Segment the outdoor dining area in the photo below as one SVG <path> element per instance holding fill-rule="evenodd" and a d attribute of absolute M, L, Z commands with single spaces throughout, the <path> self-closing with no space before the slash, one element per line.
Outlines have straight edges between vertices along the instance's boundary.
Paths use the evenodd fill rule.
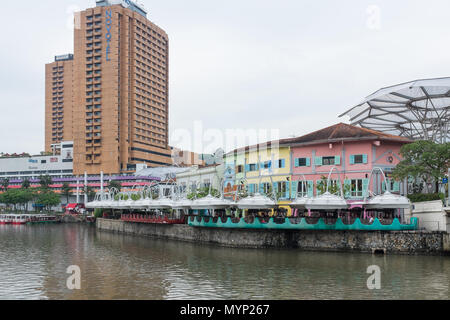
<path fill-rule="evenodd" d="M 237 190 L 233 200 L 224 198 L 223 188 L 219 197 L 212 195 L 211 187 L 207 196 L 192 199 L 188 199 L 188 194 L 171 181 L 145 187 L 137 193 L 122 193 L 113 189 L 106 193 L 102 191 L 98 193 L 94 201 L 87 204 L 87 209 L 99 209 L 107 212 L 113 216 L 119 216 L 122 221 L 133 223 L 177 224 L 187 224 L 192 227 L 254 229 L 321 230 L 360 230 L 383 231 L 415 230 L 419 227 L 416 217 L 406 221 L 404 212 L 412 206 L 408 198 L 391 193 L 388 187 L 384 193 L 376 195 L 368 190 L 369 197 L 360 202 L 352 203 L 345 199 L 341 182 L 339 191 L 335 193 L 329 192 L 329 186 L 333 172 L 338 170 L 333 166 L 328 177 L 326 192 L 316 197 L 298 197 L 289 204 L 280 205 L 276 194 L 273 190 L 269 195 L 259 193 L 239 195 Z M 386 182 L 388 182 L 381 168 L 376 168 L 371 172 L 371 177 L 375 169 L 381 171 Z M 288 216 L 288 208 L 292 210 Z"/>

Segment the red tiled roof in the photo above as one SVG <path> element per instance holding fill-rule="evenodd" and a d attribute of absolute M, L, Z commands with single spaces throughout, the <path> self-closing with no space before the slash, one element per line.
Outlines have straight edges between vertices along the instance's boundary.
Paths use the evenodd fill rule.
<path fill-rule="evenodd" d="M 254 149 L 259 148 L 269 147 L 273 144 L 277 144 L 280 146 L 286 146 L 302 144 L 313 144 L 342 141 L 343 140 L 349 141 L 366 140 L 384 140 L 408 143 L 413 142 L 411 139 L 404 137 L 388 134 L 374 130 L 359 127 L 343 123 L 341 123 L 316 131 L 300 137 L 277 140 L 246 147 L 235 149 L 227 154 L 237 153 Z"/>
<path fill-rule="evenodd" d="M 408 143 L 413 141 L 408 138 L 392 135 L 369 129 L 359 127 L 343 123 L 340 123 L 335 125 L 322 129 L 300 137 L 295 138 L 283 139 L 280 141 L 280 145 L 293 144 L 308 144 L 330 142 L 334 142 L 344 140 L 388 140 Z"/>

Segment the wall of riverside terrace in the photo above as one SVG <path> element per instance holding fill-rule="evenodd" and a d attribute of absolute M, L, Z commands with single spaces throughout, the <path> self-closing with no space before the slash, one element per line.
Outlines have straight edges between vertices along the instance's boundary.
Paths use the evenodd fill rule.
<path fill-rule="evenodd" d="M 371 253 L 378 249 L 389 254 L 414 254 L 437 255 L 450 253 L 449 239 L 448 234 L 441 232 L 402 231 L 396 232 L 372 231 L 347 231 L 313 230 L 309 231 L 279 230 L 226 229 L 218 228 L 196 228 L 185 225 L 166 225 L 130 223 L 115 220 L 97 219 L 97 226 L 99 230 L 109 231 L 118 233 L 167 239 L 205 244 L 211 244 L 228 247 L 245 248 L 288 248 L 315 251 L 323 251 L 364 252 Z"/>

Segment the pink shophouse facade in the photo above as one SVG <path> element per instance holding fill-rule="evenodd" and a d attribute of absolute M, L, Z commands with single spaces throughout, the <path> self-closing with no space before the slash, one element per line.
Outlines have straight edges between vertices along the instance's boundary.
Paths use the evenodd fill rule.
<path fill-rule="evenodd" d="M 371 180 L 369 180 L 372 169 L 376 167 L 383 169 L 390 181 L 390 188 L 392 193 L 406 194 L 406 181 L 400 182 L 389 179 L 390 173 L 401 160 L 399 152 L 402 145 L 413 142 L 407 138 L 385 134 L 380 132 L 341 123 L 297 138 L 280 140 L 280 145 L 289 145 L 291 150 L 292 194 L 298 193 L 299 195 L 316 196 L 320 194 L 317 186 L 322 177 L 328 177 L 331 169 L 336 167 L 332 175 L 331 180 L 335 183 L 340 180 L 345 187 L 345 197 L 349 203 L 362 200 L 367 194 L 367 189 L 378 194 L 386 189 L 381 172 L 375 171 Z"/>

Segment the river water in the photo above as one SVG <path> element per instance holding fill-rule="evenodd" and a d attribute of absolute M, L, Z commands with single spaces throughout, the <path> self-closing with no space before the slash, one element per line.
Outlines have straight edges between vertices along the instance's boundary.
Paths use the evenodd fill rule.
<path fill-rule="evenodd" d="M 450 299 L 450 257 L 420 256 L 375 256 L 367 254 L 304 252 L 297 250 L 271 250 L 234 249 L 114 234 L 97 230 L 93 227 L 81 225 L 55 225 L 51 226 L 0 226 L 0 299 L 83 299 L 95 300 L 102 299 L 146 299 L 156 300 L 179 299 L 185 300 L 198 299 L 202 300 L 219 299 L 273 299 L 278 300 L 291 299 Z M 71 290 L 67 289 L 67 268 L 73 265 L 79 266 L 81 271 L 81 290 Z M 367 267 L 377 265 L 381 270 L 381 290 L 371 290 L 367 289 Z"/>

